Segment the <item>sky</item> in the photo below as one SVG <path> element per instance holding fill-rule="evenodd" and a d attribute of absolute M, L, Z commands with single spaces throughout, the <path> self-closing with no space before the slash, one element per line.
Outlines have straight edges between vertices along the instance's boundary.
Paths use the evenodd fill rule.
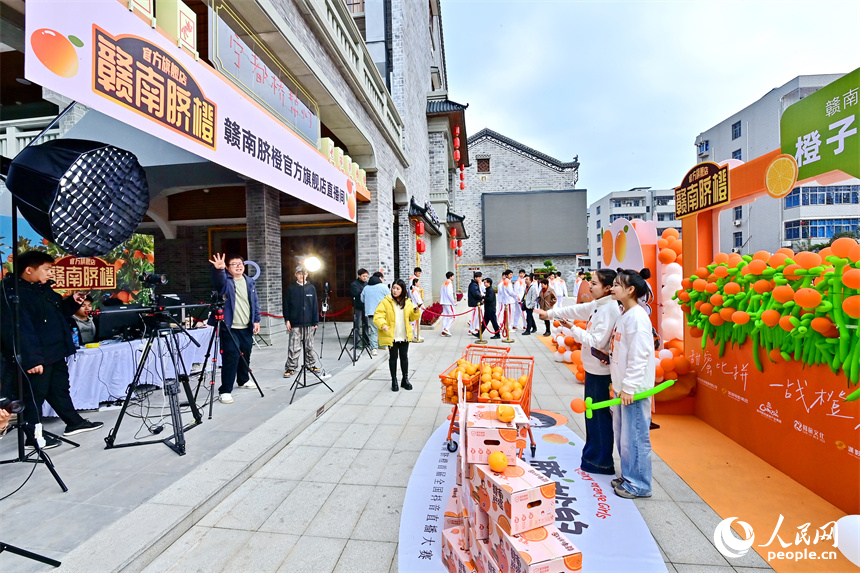
<path fill-rule="evenodd" d="M 607 193 L 639 187 L 674 188 L 696 161 L 694 137 L 799 75 L 846 73 L 860 67 L 860 1 L 637 1 L 441 0 L 449 99 L 469 105 L 466 115 L 467 134 L 472 135 L 486 127 L 565 162 L 578 155 L 580 164 L 578 188 L 587 188 L 589 205 Z"/>

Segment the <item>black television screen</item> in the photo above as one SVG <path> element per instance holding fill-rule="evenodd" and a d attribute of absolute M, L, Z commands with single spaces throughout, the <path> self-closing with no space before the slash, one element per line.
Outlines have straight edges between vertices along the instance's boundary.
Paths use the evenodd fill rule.
<path fill-rule="evenodd" d="M 140 309 L 140 305 L 123 305 L 121 306 L 113 306 L 104 308 L 96 315 L 97 335 L 98 340 L 107 340 L 120 336 L 126 339 L 138 338 L 142 334 L 143 328 L 143 323 L 139 314 L 135 309 Z"/>

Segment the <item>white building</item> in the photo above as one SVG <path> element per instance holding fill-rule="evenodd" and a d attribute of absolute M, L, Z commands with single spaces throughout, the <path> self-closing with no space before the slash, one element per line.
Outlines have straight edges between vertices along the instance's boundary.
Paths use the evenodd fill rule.
<path fill-rule="evenodd" d="M 637 187 L 629 190 L 609 193 L 589 206 L 588 233 L 589 253 L 592 268 L 600 268 L 602 259 L 602 231 L 618 218 L 652 220 L 656 222 L 658 235 L 670 227 L 681 230 L 681 221 L 674 219 L 674 189 L 655 190 L 648 187 Z"/>
<path fill-rule="evenodd" d="M 858 196 L 860 180 L 852 179 L 839 185 L 821 186 L 813 182 L 797 188 L 784 198 L 761 197 L 754 202 L 720 213 L 720 251 L 747 254 L 762 250 L 773 252 L 784 246 L 791 247 L 801 240 L 808 240 L 812 243 L 825 243 L 837 232 L 856 231 L 860 222 L 860 206 Z M 749 161 L 780 147 L 779 121 L 786 108 L 841 77 L 844 74 L 824 74 L 796 77 L 782 86 L 774 89 L 752 104 L 698 135 L 695 140 L 697 162 L 708 161 L 719 162 L 729 159 Z"/>

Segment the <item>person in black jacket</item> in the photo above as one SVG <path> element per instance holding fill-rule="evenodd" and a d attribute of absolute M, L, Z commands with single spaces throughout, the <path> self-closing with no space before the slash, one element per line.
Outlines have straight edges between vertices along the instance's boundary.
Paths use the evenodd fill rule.
<path fill-rule="evenodd" d="M 479 312 L 477 307 L 481 304 L 483 295 L 480 282 L 482 275 L 481 271 L 476 271 L 473 276 L 473 280 L 469 284 L 467 292 L 467 304 L 473 311 L 469 323 L 469 333 L 477 337 L 479 328 Z"/>
<path fill-rule="evenodd" d="M 65 299 L 51 289 L 54 258 L 45 252 L 30 251 L 18 256 L 16 272 L 19 276 L 18 293 L 14 293 L 14 277 L 8 277 L 3 281 L 2 330 L 2 355 L 4 364 L 3 396 L 12 395 L 16 390 L 15 376 L 19 367 L 24 372 L 23 397 L 26 446 L 34 447 L 34 425 L 40 422 L 43 403 L 47 401 L 66 424 L 64 436 L 69 436 L 103 427 L 103 423 L 86 420 L 76 412 L 70 396 L 69 373 L 66 358 L 76 353 L 71 336 L 71 328 L 68 321 L 81 305 L 86 293 L 77 293 Z M 15 359 L 14 309 L 11 302 L 13 293 L 19 296 L 20 338 L 17 342 L 18 362 Z M 45 449 L 57 447 L 61 441 L 46 436 Z"/>
<path fill-rule="evenodd" d="M 368 283 L 369 273 L 366 269 L 362 268 L 357 271 L 358 278 L 351 283 L 350 288 L 351 294 L 353 298 L 354 324 L 353 329 L 353 344 L 358 348 L 362 348 L 369 343 L 368 336 L 368 322 L 361 296 L 362 291 Z"/>
<path fill-rule="evenodd" d="M 289 378 L 298 367 L 299 355 L 304 343 L 305 359 L 305 365 L 309 367 L 311 371 L 316 373 L 320 371 L 315 365 L 316 360 L 314 352 L 313 341 L 318 322 L 319 314 L 317 295 L 315 287 L 307 282 L 308 272 L 302 267 L 297 267 L 295 273 L 296 281 L 289 286 L 285 294 L 283 303 L 284 307 L 283 313 L 287 329 L 289 333 L 289 343 L 288 356 L 285 366 L 284 378 Z"/>
<path fill-rule="evenodd" d="M 491 322 L 494 328 L 495 334 L 490 338 L 495 339 L 501 338 L 500 333 L 500 328 L 496 316 L 496 293 L 492 286 L 493 281 L 489 278 L 483 279 L 485 291 L 483 299 L 483 322 L 481 326 L 481 335 L 487 327 L 487 323 Z"/>

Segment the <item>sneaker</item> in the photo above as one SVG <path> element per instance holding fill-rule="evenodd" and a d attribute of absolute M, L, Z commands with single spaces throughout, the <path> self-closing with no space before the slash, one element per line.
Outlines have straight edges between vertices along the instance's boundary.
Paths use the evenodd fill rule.
<path fill-rule="evenodd" d="M 497 334 L 493 336 L 492 335 L 491 339 L 499 339 L 501 338 L 500 334 Z"/>
<path fill-rule="evenodd" d="M 295 370 L 285 370 L 283 377 L 285 378 L 289 378 L 293 375 L 294 371 Z"/>
<path fill-rule="evenodd" d="M 64 432 L 63 436 L 72 436 L 84 432 L 96 430 L 104 426 L 103 422 L 91 422 L 85 418 L 81 423 L 75 426 L 67 426 Z"/>
<path fill-rule="evenodd" d="M 451 337 L 452 336 L 451 333 L 450 333 L 446 331 L 442 331 L 441 334 L 441 336 L 447 337 Z"/>
<path fill-rule="evenodd" d="M 321 371 L 318 367 L 314 366 L 309 368 L 309 371 L 317 374 L 321 372 Z"/>
<path fill-rule="evenodd" d="M 61 441 L 59 439 L 48 436 L 44 436 L 45 444 L 41 449 L 43 450 L 52 449 L 57 447 L 61 445 Z M 25 442 L 25 449 L 31 450 L 35 450 L 35 440 L 27 438 Z"/>
<path fill-rule="evenodd" d="M 403 380 L 399 386 L 405 390 L 411 390 L 414 388 L 408 380 Z"/>
<path fill-rule="evenodd" d="M 637 495 L 630 492 L 625 489 L 622 485 L 619 485 L 613 488 L 616 495 L 625 499 L 648 498 L 652 496 L 650 494 L 645 496 Z"/>
<path fill-rule="evenodd" d="M 376 356 L 378 355 L 378 352 L 376 348 L 375 348 L 371 350 L 371 355 L 375 357 Z"/>
<path fill-rule="evenodd" d="M 622 477 L 614 478 L 611 482 L 612 487 L 615 488 L 620 486 L 626 480 Z"/>
<path fill-rule="evenodd" d="M 522 334 L 525 335 L 531 335 L 531 331 L 526 331 Z"/>
<path fill-rule="evenodd" d="M 232 404 L 234 401 L 230 393 L 223 393 L 219 394 L 219 399 L 221 403 L 228 404 Z"/>
<path fill-rule="evenodd" d="M 248 389 L 257 389 L 257 385 L 252 381 L 249 381 L 244 384 L 240 385 L 238 385 L 239 388 Z"/>

